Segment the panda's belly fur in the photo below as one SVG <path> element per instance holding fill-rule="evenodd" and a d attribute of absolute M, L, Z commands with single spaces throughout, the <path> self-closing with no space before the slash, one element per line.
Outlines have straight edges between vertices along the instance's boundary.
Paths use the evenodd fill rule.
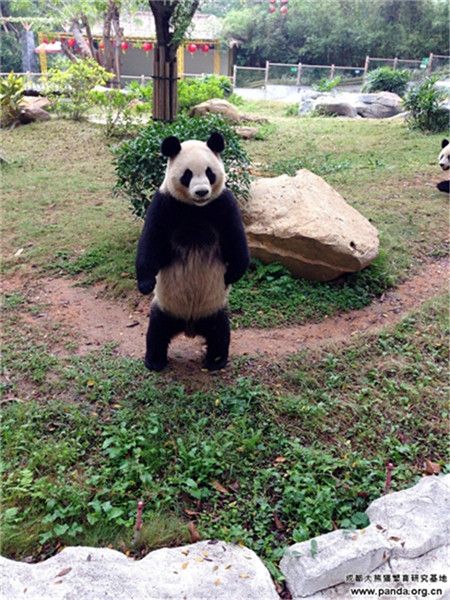
<path fill-rule="evenodd" d="M 228 290 L 224 282 L 225 266 L 221 258 L 217 236 L 209 230 L 207 243 L 199 245 L 176 239 L 172 242 L 174 257 L 171 263 L 158 273 L 155 291 L 155 299 L 160 308 L 175 317 L 189 321 L 197 320 L 209 316 L 226 307 L 228 296 Z"/>

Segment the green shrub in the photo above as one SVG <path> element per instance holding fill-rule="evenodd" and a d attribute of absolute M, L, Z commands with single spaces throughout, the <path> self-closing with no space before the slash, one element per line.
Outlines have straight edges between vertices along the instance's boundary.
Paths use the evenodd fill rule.
<path fill-rule="evenodd" d="M 341 76 L 337 76 L 331 79 L 327 78 L 322 78 L 317 84 L 313 86 L 314 89 L 321 92 L 330 92 L 340 84 L 342 80 Z"/>
<path fill-rule="evenodd" d="M 228 91 L 224 79 L 229 83 L 228 78 L 211 75 L 200 79 L 183 79 L 178 82 L 178 101 L 180 111 L 186 111 L 200 103 L 213 98 L 224 98 Z"/>
<path fill-rule="evenodd" d="M 133 81 L 125 87 L 126 91 L 130 93 L 132 97 L 147 103 L 151 103 L 153 98 L 153 87 L 152 82 L 148 82 L 147 84 L 143 85 L 135 81 Z"/>
<path fill-rule="evenodd" d="M 139 99 L 139 91 L 133 92 L 110 88 L 112 89 L 92 91 L 90 96 L 94 104 L 101 109 L 106 119 L 105 135 L 108 137 L 119 137 L 132 134 L 137 126 L 135 117 L 140 114 L 146 113 L 151 116 L 152 105 Z M 139 102 L 134 104 L 137 99 Z"/>
<path fill-rule="evenodd" d="M 24 93 L 24 81 L 22 77 L 18 76 L 12 72 L 6 77 L 0 79 L 0 108 L 1 112 L 0 117 L 0 125 L 3 127 L 7 127 L 15 123 L 19 119 L 20 111 L 20 107 L 19 105 Z"/>
<path fill-rule="evenodd" d="M 404 106 L 406 110 L 410 111 L 410 115 L 407 121 L 410 128 L 425 131 L 436 132 L 445 131 L 449 126 L 449 112 L 441 107 L 441 103 L 446 97 L 445 92 L 437 89 L 434 85 L 438 77 L 434 76 L 426 79 L 423 83 L 411 90 L 406 96 L 404 100 Z"/>
<path fill-rule="evenodd" d="M 393 69 L 389 67 L 381 67 L 368 73 L 363 89 L 364 92 L 369 92 L 386 91 L 395 93 L 401 96 L 405 94 L 410 77 L 410 73 L 406 70 Z"/>
<path fill-rule="evenodd" d="M 176 135 L 182 142 L 192 138 L 206 142 L 212 131 L 219 131 L 224 136 L 226 147 L 222 155 L 226 173 L 228 185 L 239 201 L 243 202 L 248 198 L 250 179 L 248 171 L 249 163 L 249 158 L 242 146 L 239 138 L 231 126 L 218 115 L 190 118 L 182 114 L 174 123 L 152 122 L 140 132 L 135 139 L 122 143 L 115 151 L 115 166 L 117 178 L 116 191 L 125 195 L 131 203 L 131 209 L 134 214 L 143 218 L 147 207 L 154 193 L 163 181 L 166 163 L 166 159 L 161 155 L 160 148 L 162 140 L 169 135 Z"/>
<path fill-rule="evenodd" d="M 93 99 L 91 93 L 93 88 L 98 85 L 105 85 L 109 80 L 113 78 L 113 74 L 108 72 L 93 59 L 87 59 L 74 62 L 65 70 L 53 69 L 49 70 L 49 75 L 46 93 L 52 101 L 57 112 L 74 120 L 80 120 L 83 116 L 93 105 Z"/>

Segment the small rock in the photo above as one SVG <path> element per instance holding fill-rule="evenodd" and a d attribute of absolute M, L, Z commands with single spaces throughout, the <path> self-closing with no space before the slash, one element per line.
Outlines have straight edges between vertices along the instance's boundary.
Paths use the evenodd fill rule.
<path fill-rule="evenodd" d="M 23 124 L 28 124 L 37 121 L 45 121 L 51 118 L 49 113 L 38 106 L 26 106 L 20 108 L 19 120 Z"/>
<path fill-rule="evenodd" d="M 215 98 L 216 99 L 211 99 L 197 105 L 192 108 L 189 113 L 190 116 L 203 116 L 210 113 L 221 114 L 225 118 L 235 122 L 240 122 L 241 117 L 236 107 L 226 100 Z"/>
<path fill-rule="evenodd" d="M 258 132 L 258 129 L 254 127 L 245 126 L 241 126 L 235 128 L 236 133 L 242 138 L 247 140 L 255 138 Z"/>

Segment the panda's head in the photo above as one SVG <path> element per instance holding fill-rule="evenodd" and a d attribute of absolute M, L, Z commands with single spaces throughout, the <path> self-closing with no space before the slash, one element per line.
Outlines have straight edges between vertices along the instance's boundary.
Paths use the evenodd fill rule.
<path fill-rule="evenodd" d="M 441 147 L 442 149 L 439 155 L 439 163 L 440 167 L 444 170 L 449 170 L 450 168 L 450 144 L 449 140 L 445 139 L 442 142 Z"/>
<path fill-rule="evenodd" d="M 211 134 L 207 142 L 191 140 L 180 143 L 177 137 L 171 136 L 164 139 L 161 148 L 162 154 L 168 158 L 167 167 L 164 180 L 160 188 L 163 193 L 168 193 L 178 200 L 182 201 L 195 206 L 204 206 L 218 197 L 222 192 L 225 186 L 225 173 L 220 154 L 224 149 L 224 139 L 221 134 L 216 132 Z"/>

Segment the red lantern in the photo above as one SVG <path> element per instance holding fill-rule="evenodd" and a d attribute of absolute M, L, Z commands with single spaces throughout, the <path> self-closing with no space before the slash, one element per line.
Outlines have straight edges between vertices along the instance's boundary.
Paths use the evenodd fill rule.
<path fill-rule="evenodd" d="M 280 9 L 280 13 L 284 15 L 286 15 L 288 11 L 288 7 L 286 6 L 282 6 Z"/>
<path fill-rule="evenodd" d="M 276 2 L 276 0 L 269 0 L 270 4 L 275 4 Z"/>
<path fill-rule="evenodd" d="M 66 41 L 66 37 L 64 36 L 60 36 L 60 42 L 63 43 Z"/>
<path fill-rule="evenodd" d="M 99 47 L 102 51 L 105 47 L 105 45 L 103 40 L 99 42 Z"/>
<path fill-rule="evenodd" d="M 189 53 L 192 55 L 197 51 L 197 45 L 193 43 L 189 43 L 187 47 Z"/>
<path fill-rule="evenodd" d="M 129 43 L 127 41 L 123 41 L 121 44 L 121 48 L 123 52 L 126 52 L 129 48 Z"/>
<path fill-rule="evenodd" d="M 205 53 L 207 53 L 208 52 L 210 48 L 208 44 L 204 44 L 202 47 L 202 51 Z"/>
<path fill-rule="evenodd" d="M 288 1 L 290 0 L 281 0 L 281 4 L 288 4 Z"/>
<path fill-rule="evenodd" d="M 142 49 L 146 52 L 150 52 L 153 48 L 153 44 L 149 42 L 144 42 L 142 46 Z"/>
<path fill-rule="evenodd" d="M 69 38 L 68 42 L 67 42 L 69 47 L 73 49 L 76 44 L 76 42 L 75 38 Z"/>
<path fill-rule="evenodd" d="M 269 13 L 273 14 L 275 12 L 276 8 L 274 6 L 270 6 L 269 9 Z"/>

